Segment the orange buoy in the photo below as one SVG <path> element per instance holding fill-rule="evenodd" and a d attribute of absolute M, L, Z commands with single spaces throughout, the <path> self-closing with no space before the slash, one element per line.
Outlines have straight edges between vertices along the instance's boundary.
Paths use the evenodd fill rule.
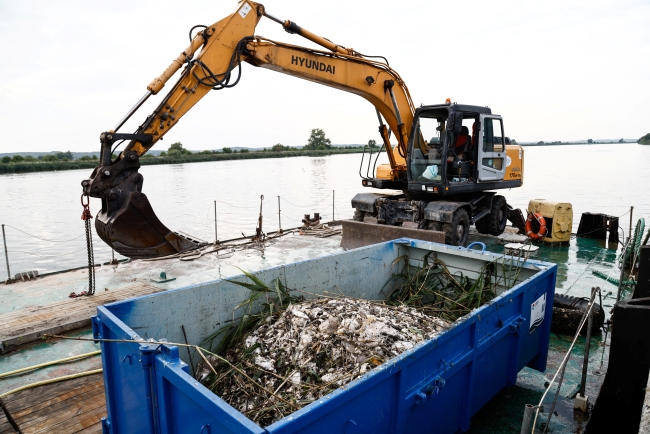
<path fill-rule="evenodd" d="M 537 213 L 529 213 L 527 218 L 525 227 L 527 236 L 533 239 L 540 239 L 546 236 L 548 233 L 545 220 L 541 214 Z M 538 233 L 533 233 L 532 227 L 533 217 L 539 223 L 540 227 Z"/>

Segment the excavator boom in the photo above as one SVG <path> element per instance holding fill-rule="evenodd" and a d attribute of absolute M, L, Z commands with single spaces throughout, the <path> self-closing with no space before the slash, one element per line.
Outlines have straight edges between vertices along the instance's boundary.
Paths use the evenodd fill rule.
<path fill-rule="evenodd" d="M 162 74 L 150 83 L 145 94 L 125 117 L 120 120 L 114 129 L 101 134 L 101 153 L 99 165 L 82 185 L 85 195 L 102 198 L 102 208 L 96 219 L 97 232 L 103 240 L 121 254 L 133 258 L 151 258 L 169 255 L 195 248 L 196 244 L 170 231 L 156 216 L 146 196 L 142 191 L 143 178 L 139 171 L 139 159 L 159 140 L 202 98 L 211 90 L 233 87 L 240 81 L 242 62 L 291 75 L 359 95 L 375 106 L 380 124 L 379 128 L 389 159 L 389 165 L 378 168 L 384 178 L 397 182 L 406 178 L 406 150 L 413 121 L 414 107 L 406 86 L 398 74 L 387 64 L 369 59 L 353 50 L 334 43 L 302 28 L 293 22 L 280 20 L 265 12 L 264 5 L 246 0 L 241 2 L 233 13 L 196 34 L 189 45 L 165 70 Z M 299 35 L 327 49 L 322 51 L 277 42 L 254 36 L 257 24 L 263 15 L 281 24 L 287 32 Z M 117 132 L 149 97 L 158 93 L 181 67 L 180 77 L 163 98 L 155 110 L 133 134 Z M 113 149 L 122 141 L 129 141 L 116 160 L 112 160 Z M 389 128 L 399 143 L 393 148 L 389 140 Z"/>

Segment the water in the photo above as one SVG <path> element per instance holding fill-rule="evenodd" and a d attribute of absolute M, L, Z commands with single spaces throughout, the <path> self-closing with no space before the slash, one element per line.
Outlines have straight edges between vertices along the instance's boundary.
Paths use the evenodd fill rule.
<path fill-rule="evenodd" d="M 263 228 L 266 232 L 278 229 L 278 195 L 280 199 L 282 229 L 300 226 L 303 214 L 320 212 L 324 220 L 349 218 L 354 214 L 349 201 L 356 193 L 372 191 L 362 187 L 358 174 L 361 154 L 343 154 L 315 158 L 309 157 L 211 162 L 173 165 L 146 166 L 141 169 L 144 179 L 144 189 L 160 220 L 173 230 L 180 230 L 208 241 L 214 241 L 214 200 L 217 200 L 218 238 L 222 240 L 254 233 L 259 213 L 260 195 L 264 195 L 263 208 Z M 650 203 L 645 196 L 650 179 L 650 146 L 633 144 L 525 147 L 524 187 L 501 191 L 511 205 L 525 210 L 530 199 L 542 198 L 573 203 L 575 232 L 582 212 L 600 212 L 623 217 L 634 206 L 634 222 L 639 216 L 650 218 Z M 80 202 L 81 191 L 80 182 L 90 174 L 89 170 L 0 175 L 0 223 L 5 223 L 11 273 L 37 269 L 41 273 L 87 265 L 85 241 Z M 111 251 L 95 234 L 94 241 L 96 262 L 110 260 Z M 93 216 L 100 208 L 99 199 L 90 199 Z M 627 216 L 620 220 L 626 231 L 630 221 Z"/>

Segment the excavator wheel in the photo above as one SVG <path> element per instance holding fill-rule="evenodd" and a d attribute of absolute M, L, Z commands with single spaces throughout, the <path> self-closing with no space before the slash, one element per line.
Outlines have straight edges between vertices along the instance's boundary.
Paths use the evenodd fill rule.
<path fill-rule="evenodd" d="M 426 227 L 427 230 L 436 231 L 441 231 L 441 223 L 436 221 L 428 221 Z"/>
<path fill-rule="evenodd" d="M 478 220 L 475 224 L 475 226 L 477 230 L 480 234 L 489 234 L 489 232 L 486 223 L 487 219 L 488 218 L 484 217 L 482 219 Z"/>
<path fill-rule="evenodd" d="M 367 212 L 356 209 L 355 209 L 354 213 L 353 220 L 361 222 L 362 223 L 366 213 Z"/>
<path fill-rule="evenodd" d="M 496 236 L 501 235 L 504 231 L 507 223 L 509 211 L 506 199 L 502 196 L 498 195 L 493 197 L 492 203 L 491 212 L 481 220 L 485 220 L 485 226 L 487 229 L 487 233 Z"/>
<path fill-rule="evenodd" d="M 442 230 L 445 235 L 445 243 L 454 246 L 467 246 L 468 242 L 469 234 L 470 221 L 466 210 L 462 209 L 457 209 L 453 216 L 452 223 L 446 223 L 442 224 Z"/>

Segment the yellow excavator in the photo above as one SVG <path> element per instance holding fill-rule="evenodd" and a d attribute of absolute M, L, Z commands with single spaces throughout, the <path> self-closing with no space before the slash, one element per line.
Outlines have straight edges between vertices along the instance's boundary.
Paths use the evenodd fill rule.
<path fill-rule="evenodd" d="M 114 128 L 100 135 L 101 149 L 99 164 L 82 184 L 84 195 L 101 198 L 102 208 L 96 219 L 96 229 L 100 237 L 120 254 L 133 258 L 154 258 L 194 249 L 196 243 L 169 230 L 156 216 L 142 188 L 139 159 L 178 122 L 208 91 L 233 87 L 240 82 L 242 62 L 301 78 L 361 96 L 375 107 L 379 123 L 379 132 L 390 163 L 377 165 L 378 154 L 367 160 L 361 185 L 381 189 L 402 190 L 401 194 L 360 193 L 352 199 L 356 221 L 372 220 L 376 224 L 443 232 L 447 244 L 466 245 L 470 224 L 475 224 L 480 233 L 501 234 L 511 211 L 504 198 L 489 190 L 522 186 L 523 179 L 523 151 L 504 136 L 502 119 L 488 108 L 452 103 L 415 107 L 403 80 L 384 58 L 367 56 L 314 34 L 291 21 L 278 19 L 267 12 L 262 4 L 242 0 L 232 14 L 209 26 L 196 26 L 189 32 L 199 29 L 191 39 L 190 45 L 148 86 L 145 94 Z M 278 23 L 289 33 L 301 36 L 323 47 L 323 51 L 279 42 L 253 35 L 262 16 Z M 168 81 L 182 68 L 180 76 L 153 112 L 134 133 L 123 133 L 119 130 L 149 97 L 160 92 Z M 113 160 L 113 150 L 126 140 L 125 149 Z M 348 231 L 363 231 L 367 223 Z M 390 145 L 391 134 L 395 136 L 398 144 Z"/>

